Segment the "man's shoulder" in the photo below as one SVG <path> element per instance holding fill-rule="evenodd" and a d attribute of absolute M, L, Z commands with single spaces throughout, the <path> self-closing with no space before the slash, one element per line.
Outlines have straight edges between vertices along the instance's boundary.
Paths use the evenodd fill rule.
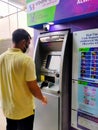
<path fill-rule="evenodd" d="M 0 54 L 0 58 L 5 56 L 7 53 L 7 51 L 4 52 Z"/>
<path fill-rule="evenodd" d="M 24 57 L 28 59 L 34 59 L 32 57 L 24 53 L 23 52 Z"/>
<path fill-rule="evenodd" d="M 33 61 L 33 58 L 30 56 L 26 54 L 23 54 L 25 62 Z"/>

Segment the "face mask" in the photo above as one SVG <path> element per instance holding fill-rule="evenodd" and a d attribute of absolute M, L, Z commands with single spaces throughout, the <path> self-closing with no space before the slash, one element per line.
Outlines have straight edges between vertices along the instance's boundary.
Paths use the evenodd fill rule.
<path fill-rule="evenodd" d="M 24 54 L 28 49 L 29 47 L 26 43 L 25 46 L 23 50 Z"/>
<path fill-rule="evenodd" d="M 29 47 L 26 49 L 26 53 L 29 53 L 30 48 Z"/>

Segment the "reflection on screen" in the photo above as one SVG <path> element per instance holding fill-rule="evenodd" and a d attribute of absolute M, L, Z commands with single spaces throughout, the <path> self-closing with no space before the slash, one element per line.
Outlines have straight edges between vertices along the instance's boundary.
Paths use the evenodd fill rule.
<path fill-rule="evenodd" d="M 46 69 L 47 68 L 51 70 L 54 70 L 59 71 L 60 67 L 60 56 L 58 55 L 49 55 L 47 61 Z"/>

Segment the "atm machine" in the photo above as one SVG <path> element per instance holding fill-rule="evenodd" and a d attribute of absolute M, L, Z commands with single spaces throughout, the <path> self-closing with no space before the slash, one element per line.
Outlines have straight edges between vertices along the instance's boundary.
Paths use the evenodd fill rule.
<path fill-rule="evenodd" d="M 70 122 L 70 113 L 71 107 L 70 109 L 71 99 L 71 64 L 72 50 L 71 35 L 70 30 L 66 30 L 62 31 L 54 32 L 43 33 L 38 36 L 34 54 L 34 58 L 36 70 L 37 79 L 40 89 L 41 87 L 42 92 L 48 99 L 48 104 L 45 106 L 41 104 L 39 100 L 36 99 L 36 109 L 34 126 L 34 130 L 69 130 Z"/>

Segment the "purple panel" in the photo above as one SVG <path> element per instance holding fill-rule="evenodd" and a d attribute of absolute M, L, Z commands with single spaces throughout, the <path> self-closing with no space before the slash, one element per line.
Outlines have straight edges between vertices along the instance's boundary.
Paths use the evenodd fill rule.
<path fill-rule="evenodd" d="M 72 32 L 82 30 L 84 30 L 94 28 L 98 28 L 98 16 L 89 18 L 86 19 L 78 20 L 71 22 L 60 24 L 51 26 L 50 29 L 50 31 L 54 31 L 58 30 L 69 29 L 70 27 L 71 31 Z"/>
<path fill-rule="evenodd" d="M 54 19 L 55 21 L 58 20 L 69 18 L 79 16 L 88 14 L 96 12 L 98 12 L 98 0 L 60 0 L 60 2 L 57 6 L 56 8 L 55 19 Z"/>
<path fill-rule="evenodd" d="M 78 111 L 77 119 L 77 121 L 79 117 L 86 119 L 86 122 L 84 119 L 85 123 L 87 122 L 88 124 L 88 121 L 92 121 L 92 122 L 94 126 L 94 121 L 97 125 L 98 121 L 98 118 L 95 117 L 84 113 Z M 78 128 L 81 128 L 83 130 L 88 130 L 90 129 L 86 128 L 86 126 L 81 125 L 83 124 L 78 124 L 78 120 L 77 123 Z"/>

